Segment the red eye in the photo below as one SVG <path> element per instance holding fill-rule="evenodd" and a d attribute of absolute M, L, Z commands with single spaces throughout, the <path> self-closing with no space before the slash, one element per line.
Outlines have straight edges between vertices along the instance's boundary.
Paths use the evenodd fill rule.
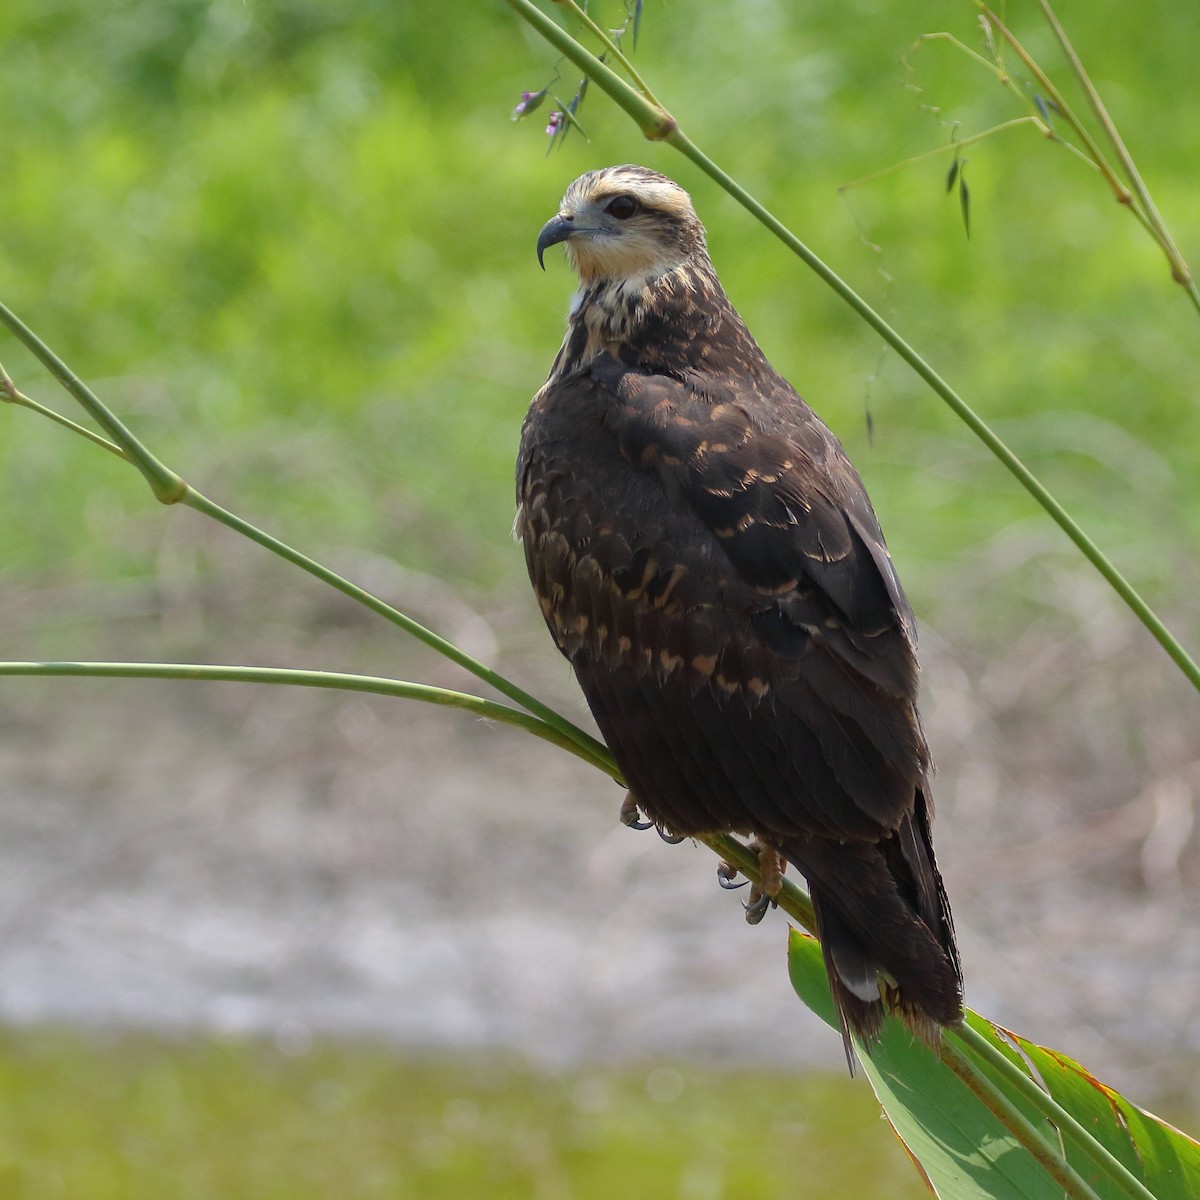
<path fill-rule="evenodd" d="M 632 197 L 628 195 L 618 195 L 607 204 L 605 211 L 619 220 L 626 220 L 633 216 L 639 209 L 638 202 Z"/>

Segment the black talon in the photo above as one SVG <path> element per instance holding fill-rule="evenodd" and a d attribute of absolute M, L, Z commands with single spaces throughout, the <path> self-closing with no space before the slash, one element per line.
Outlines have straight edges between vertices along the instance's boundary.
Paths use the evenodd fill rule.
<path fill-rule="evenodd" d="M 660 828 L 658 832 L 663 841 L 670 845 L 678 844 L 686 840 L 685 835 L 670 834 Z"/>
<path fill-rule="evenodd" d="M 650 828 L 655 824 L 651 821 L 643 821 L 637 803 L 631 798 L 627 798 L 622 804 L 620 812 L 620 818 L 623 824 L 634 830 L 645 830 Z"/>
<path fill-rule="evenodd" d="M 748 885 L 750 881 L 746 878 L 737 883 L 736 878 L 738 873 L 737 868 L 729 863 L 723 862 L 718 864 L 717 873 L 719 886 L 726 890 L 736 890 Z"/>
<path fill-rule="evenodd" d="M 745 905 L 745 919 L 748 924 L 753 925 L 759 924 L 774 902 L 771 897 L 764 893 L 751 903 Z"/>

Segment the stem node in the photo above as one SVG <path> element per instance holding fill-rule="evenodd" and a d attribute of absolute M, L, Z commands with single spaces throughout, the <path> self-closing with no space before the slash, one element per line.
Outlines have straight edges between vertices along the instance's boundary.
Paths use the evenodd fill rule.
<path fill-rule="evenodd" d="M 647 130 L 644 135 L 647 140 L 654 141 L 669 141 L 679 129 L 678 122 L 668 113 L 664 110 L 660 110 L 661 117 L 657 125 Z"/>

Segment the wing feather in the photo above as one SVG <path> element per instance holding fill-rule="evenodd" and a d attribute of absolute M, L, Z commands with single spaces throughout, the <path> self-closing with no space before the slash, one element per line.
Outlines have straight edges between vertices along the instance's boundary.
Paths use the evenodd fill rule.
<path fill-rule="evenodd" d="M 744 620 L 769 659 L 758 675 L 772 677 L 774 713 L 790 732 L 790 775 L 811 780 L 827 767 L 832 787 L 807 789 L 815 796 L 850 797 L 845 803 L 892 829 L 910 805 L 928 756 L 915 711 L 916 669 L 912 616 L 863 486 L 832 435 L 778 375 L 758 385 L 774 389 L 767 405 L 759 393 L 736 402 L 721 392 L 699 394 L 678 378 L 631 369 L 604 355 L 590 366 L 590 376 L 613 401 L 603 411 L 620 455 L 637 469 L 656 475 L 674 506 L 703 525 L 703 539 L 727 565 L 726 598 L 737 592 Z"/>

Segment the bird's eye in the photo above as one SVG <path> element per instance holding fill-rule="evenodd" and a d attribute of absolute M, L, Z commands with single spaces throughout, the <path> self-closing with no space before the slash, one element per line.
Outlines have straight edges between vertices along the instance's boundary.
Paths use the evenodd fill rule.
<path fill-rule="evenodd" d="M 622 194 L 615 197 L 607 205 L 605 211 L 619 220 L 626 220 L 633 216 L 639 209 L 638 203 L 632 196 Z"/>

